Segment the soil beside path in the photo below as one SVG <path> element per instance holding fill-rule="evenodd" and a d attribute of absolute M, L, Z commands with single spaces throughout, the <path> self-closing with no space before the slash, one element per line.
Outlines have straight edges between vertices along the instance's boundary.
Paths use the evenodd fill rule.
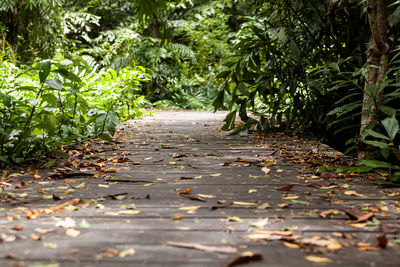
<path fill-rule="evenodd" d="M 0 231 L 0 266 L 228 266 L 242 262 L 249 266 L 400 266 L 400 189 L 383 189 L 375 185 L 377 178 L 369 175 L 330 173 L 315 173 L 312 164 L 345 162 L 347 158 L 325 146 L 307 139 L 275 135 L 264 138 L 229 136 L 220 130 L 225 113 L 185 111 L 156 111 L 154 116 L 127 122 L 119 130 L 113 142 L 94 141 L 75 147 L 69 151 L 70 158 L 47 170 L 34 167 L 24 173 L 8 172 L 2 176 Z"/>

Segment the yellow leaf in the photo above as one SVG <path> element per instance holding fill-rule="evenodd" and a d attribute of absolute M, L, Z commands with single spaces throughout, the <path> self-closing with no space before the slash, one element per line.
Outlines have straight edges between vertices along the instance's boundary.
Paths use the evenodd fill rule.
<path fill-rule="evenodd" d="M 170 165 L 176 165 L 178 163 L 174 162 L 169 162 Z"/>
<path fill-rule="evenodd" d="M 179 210 L 191 210 L 200 208 L 202 206 L 188 206 L 184 207 L 180 207 Z"/>
<path fill-rule="evenodd" d="M 362 228 L 366 227 L 367 223 L 350 223 L 349 225 L 356 228 Z"/>
<path fill-rule="evenodd" d="M 261 169 L 265 174 L 269 174 L 271 171 L 272 170 L 266 167 L 264 167 Z"/>
<path fill-rule="evenodd" d="M 331 243 L 327 245 L 327 248 L 330 250 L 338 250 L 342 248 L 342 245 L 339 243 Z"/>
<path fill-rule="evenodd" d="M 233 205 L 242 206 L 256 206 L 256 203 L 248 202 L 235 201 L 234 200 Z"/>
<path fill-rule="evenodd" d="M 66 235 L 72 237 L 76 237 L 80 235 L 80 231 L 78 230 L 72 229 L 74 228 L 69 228 L 71 229 L 66 230 Z"/>
<path fill-rule="evenodd" d="M 287 200 L 298 199 L 299 197 L 300 196 L 291 195 L 289 196 L 282 197 L 282 199 Z"/>
<path fill-rule="evenodd" d="M 209 176 L 216 177 L 223 175 L 220 173 L 216 173 L 214 174 L 209 174 Z"/>
<path fill-rule="evenodd" d="M 258 192 L 258 190 L 256 189 L 250 189 L 248 192 L 249 194 Z"/>
<path fill-rule="evenodd" d="M 196 196 L 204 198 L 214 198 L 217 196 L 212 195 L 202 194 L 196 194 Z"/>
<path fill-rule="evenodd" d="M 170 218 L 173 220 L 180 220 L 184 217 L 182 216 L 175 216 Z"/>
<path fill-rule="evenodd" d="M 131 248 L 120 252 L 119 255 L 120 258 L 123 258 L 127 256 L 133 256 L 135 253 L 135 249 L 133 248 Z"/>
<path fill-rule="evenodd" d="M 277 172 L 280 173 L 285 172 L 281 169 L 278 169 Z"/>
<path fill-rule="evenodd" d="M 284 241 L 283 243 L 286 247 L 298 249 L 302 247 L 298 244 L 288 242 Z"/>
<path fill-rule="evenodd" d="M 321 257 L 309 255 L 310 256 L 306 256 L 305 259 L 311 262 L 322 263 L 332 263 L 332 260 L 328 258 L 324 257 Z"/>
<path fill-rule="evenodd" d="M 265 218 L 256 222 L 250 222 L 250 226 L 251 225 L 255 227 L 261 228 L 265 226 L 265 224 L 266 226 L 268 222 L 268 218 Z"/>
<path fill-rule="evenodd" d="M 148 187 L 152 185 L 154 183 L 147 183 L 149 184 L 145 184 L 142 186 L 147 187 Z"/>
<path fill-rule="evenodd" d="M 194 179 L 201 179 L 203 177 L 201 176 L 198 176 L 194 177 Z"/>
<path fill-rule="evenodd" d="M 102 184 L 98 184 L 98 187 L 103 188 L 109 188 L 109 185 Z"/>
<path fill-rule="evenodd" d="M 150 160 L 153 158 L 151 157 L 147 157 L 149 158 L 144 158 L 144 160 L 147 160 L 145 161 Z"/>

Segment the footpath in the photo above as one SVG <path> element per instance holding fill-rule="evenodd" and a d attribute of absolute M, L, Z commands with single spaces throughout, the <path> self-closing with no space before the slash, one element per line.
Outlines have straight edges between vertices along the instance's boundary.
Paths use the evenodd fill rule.
<path fill-rule="evenodd" d="M 400 189 L 383 188 L 376 185 L 380 178 L 370 174 L 327 172 L 316 172 L 314 167 L 324 164 L 342 164 L 350 159 L 324 145 L 306 138 L 291 137 L 278 134 L 262 137 L 229 136 L 220 130 L 225 114 L 220 113 L 189 111 L 156 111 L 155 115 L 123 123 L 112 142 L 93 140 L 71 148 L 67 152 L 70 158 L 60 161 L 46 160 L 48 168 L 42 168 L 42 164 L 19 170 L 3 171 L 0 184 L 0 266 L 198 266 L 235 266 L 241 264 L 245 266 L 400 266 Z"/>

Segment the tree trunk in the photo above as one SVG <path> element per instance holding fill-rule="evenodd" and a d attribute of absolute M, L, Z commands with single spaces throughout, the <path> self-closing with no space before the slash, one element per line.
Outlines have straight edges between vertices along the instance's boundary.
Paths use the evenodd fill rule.
<path fill-rule="evenodd" d="M 388 0 L 367 0 L 367 8 L 368 16 L 371 32 L 372 41 L 366 53 L 367 57 L 367 76 L 364 87 L 362 113 L 361 121 L 360 134 L 361 135 L 366 127 L 372 123 L 377 119 L 377 110 L 381 102 L 383 94 L 383 90 L 376 94 L 372 93 L 370 88 L 374 87 L 377 91 L 381 85 L 382 79 L 388 68 L 388 62 L 391 51 L 387 41 L 388 11 Z M 368 155 L 368 147 L 363 143 L 361 137 L 357 156 L 360 161 Z"/>
<path fill-rule="evenodd" d="M 153 16 L 153 21 L 152 26 L 153 38 L 160 38 L 160 24 L 158 19 L 156 15 L 154 13 Z"/>

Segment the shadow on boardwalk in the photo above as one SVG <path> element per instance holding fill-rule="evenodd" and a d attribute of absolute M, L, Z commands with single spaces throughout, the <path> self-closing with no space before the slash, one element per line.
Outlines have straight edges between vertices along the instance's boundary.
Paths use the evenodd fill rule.
<path fill-rule="evenodd" d="M 93 142 L 70 151 L 70 160 L 61 163 L 51 172 L 45 170 L 26 172 L 22 175 L 11 173 L 3 176 L 1 202 L 2 216 L 0 224 L 0 266 L 41 266 L 46 263 L 54 266 L 219 266 L 232 264 L 242 254 L 242 261 L 255 260 L 245 264 L 251 266 L 297 266 L 328 265 L 355 266 L 398 266 L 400 259 L 399 190 L 384 190 L 374 185 L 368 177 L 327 173 L 316 176 L 306 163 L 312 154 L 325 158 L 335 158 L 339 154 L 315 142 L 275 135 L 258 141 L 253 138 L 230 137 L 218 130 L 224 117 L 224 113 L 196 112 L 156 112 L 156 116 L 126 123 L 120 130 L 117 138 L 111 143 Z"/>

